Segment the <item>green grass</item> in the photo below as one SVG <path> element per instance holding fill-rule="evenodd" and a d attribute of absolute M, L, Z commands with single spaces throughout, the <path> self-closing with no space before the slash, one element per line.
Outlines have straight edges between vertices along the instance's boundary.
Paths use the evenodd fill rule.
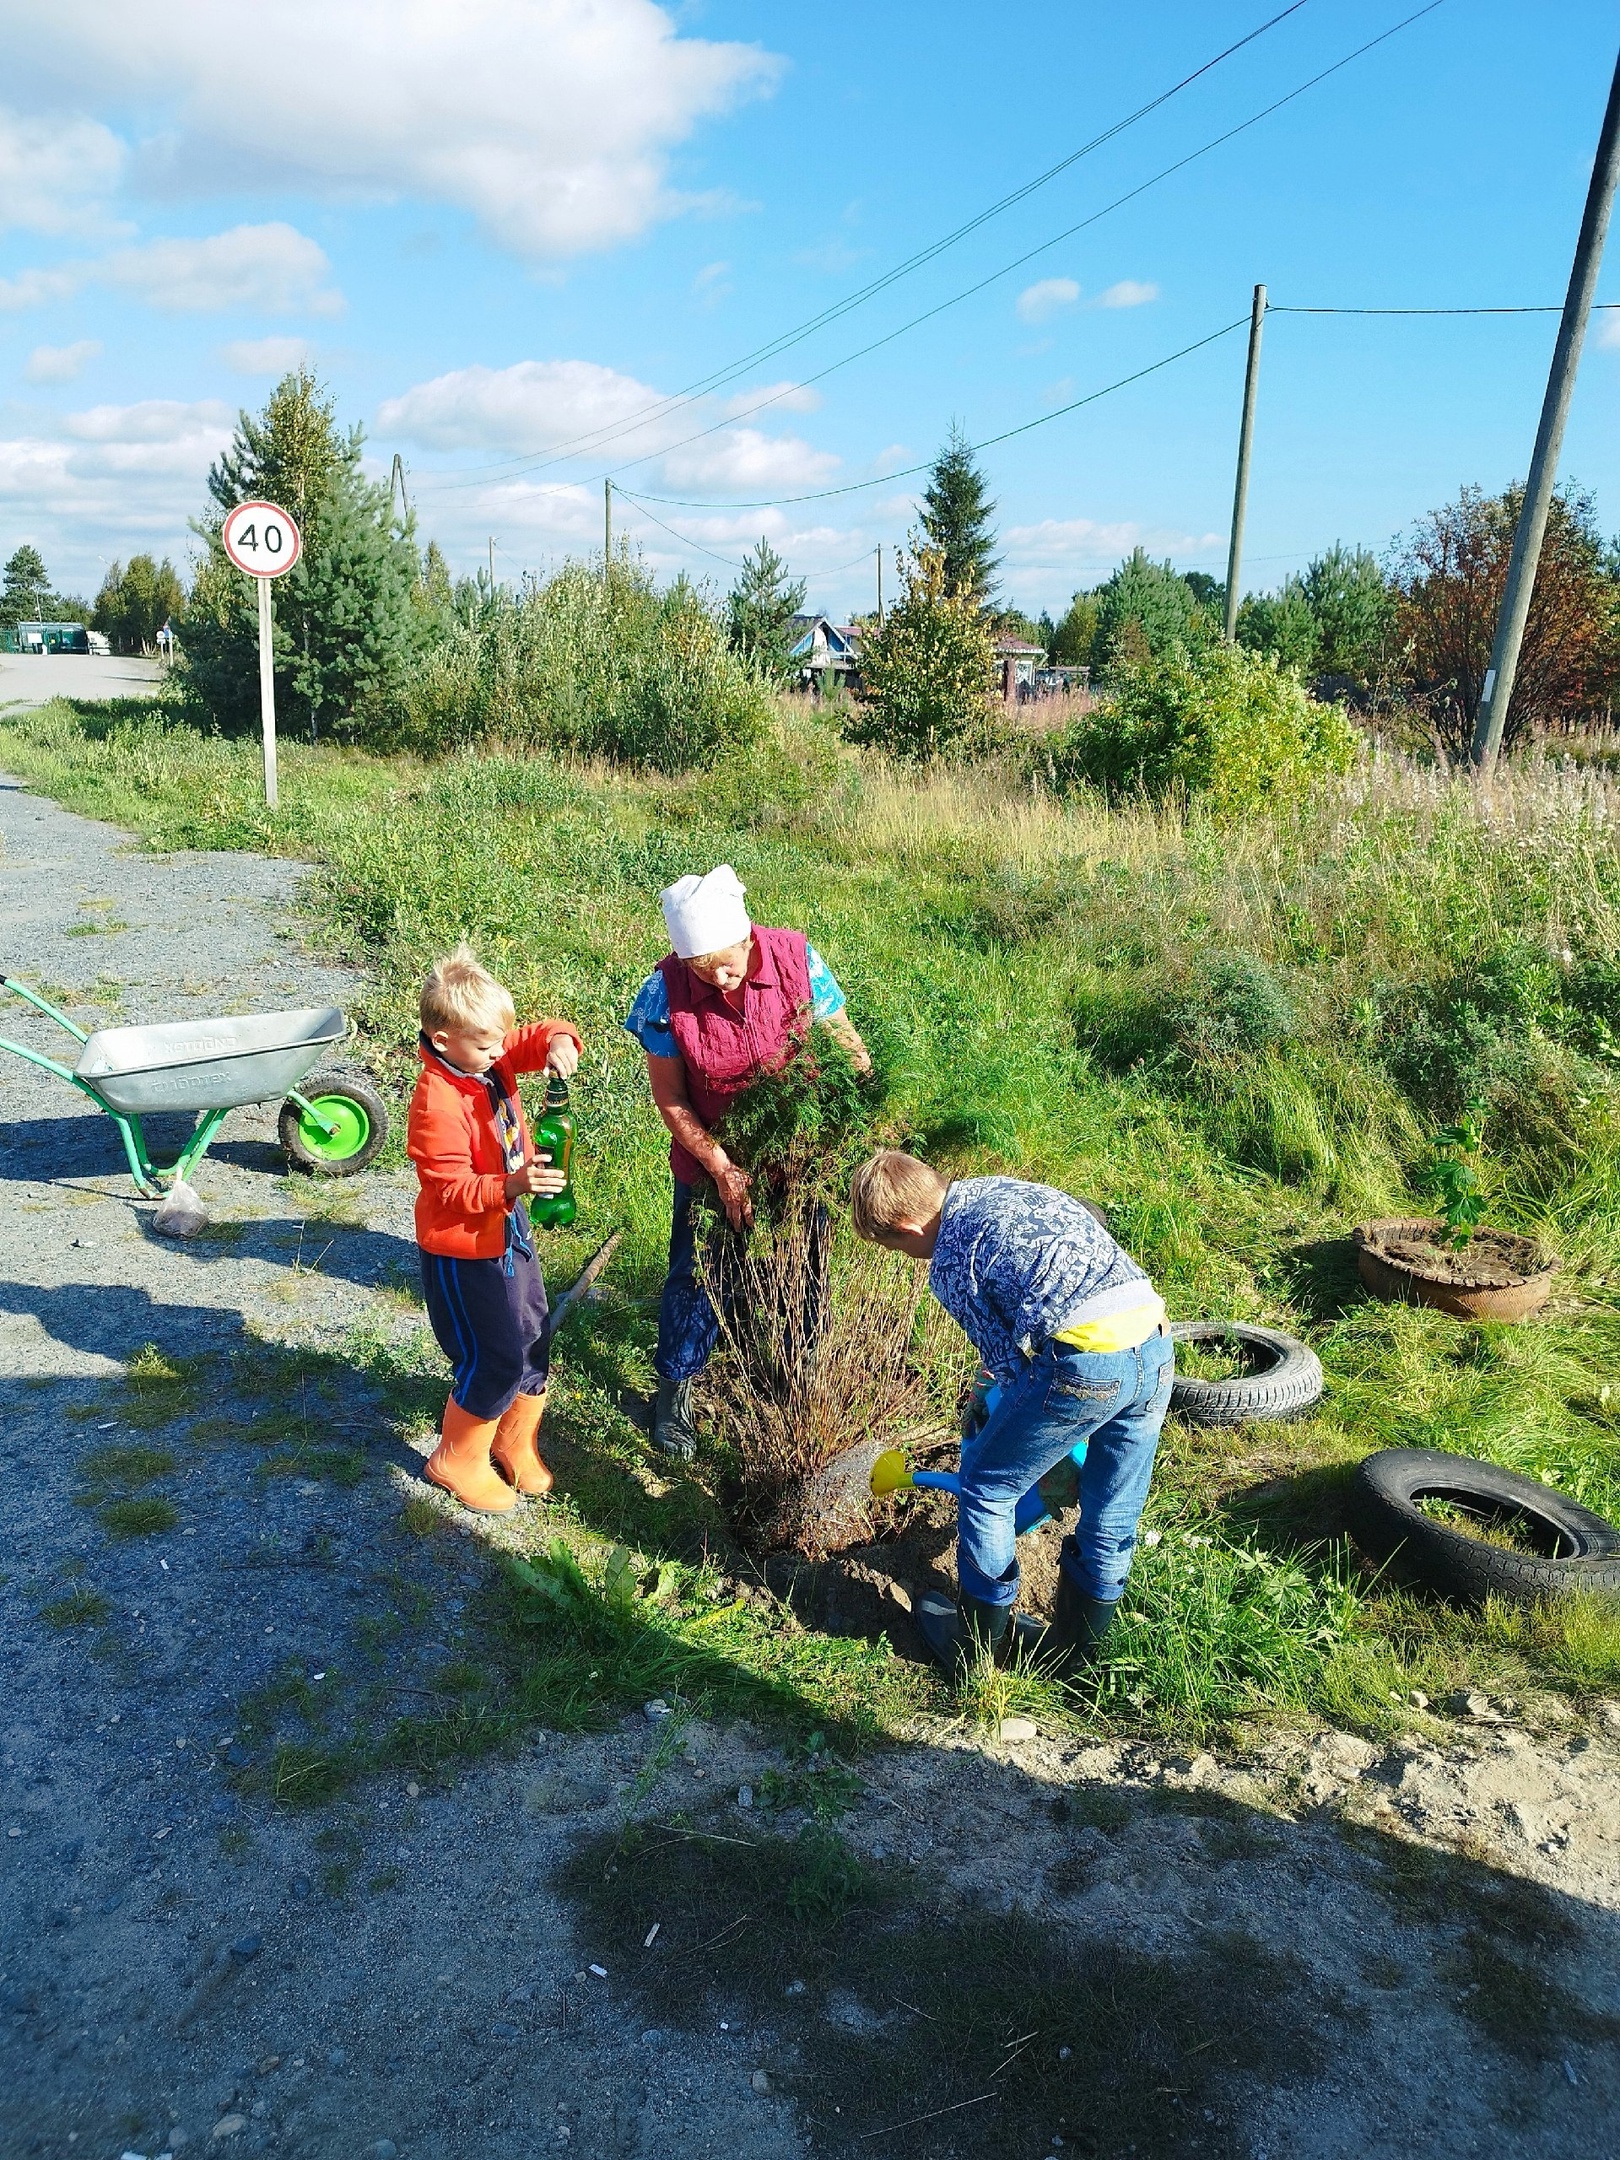
<path fill-rule="evenodd" d="M 489 1635 L 504 1646 L 488 1685 L 392 1727 L 393 1759 L 429 1761 L 488 1744 L 530 1719 L 589 1725 L 655 1693 L 860 1739 L 943 1709 L 987 1722 L 1021 1705 L 1047 1719 L 1198 1736 L 1265 1716 L 1329 1716 L 1374 1732 L 1402 1722 L 1408 1694 L 1467 1685 L 1586 1698 L 1620 1679 L 1620 1616 L 1611 1604 L 1461 1616 L 1375 1581 L 1345 1540 L 1345 1475 L 1371 1448 L 1430 1445 L 1492 1458 L 1620 1518 L 1620 1100 L 1609 1020 L 1620 1000 L 1620 827 L 1604 775 L 1509 768 L 1485 820 L 1469 788 L 1387 766 L 1238 828 L 1034 796 L 1001 774 L 896 775 L 844 756 L 832 787 L 772 797 L 771 762 L 671 783 L 489 754 L 429 764 L 285 744 L 280 813 L 264 811 L 253 745 L 188 733 L 163 714 L 55 706 L 0 726 L 0 761 L 76 808 L 132 826 L 157 846 L 249 847 L 311 860 L 316 936 L 369 971 L 362 1019 L 372 1063 L 401 1098 L 413 1080 L 416 987 L 428 963 L 466 932 L 527 1013 L 568 1012 L 587 1033 L 576 1104 L 580 1220 L 545 1242 L 547 1279 L 566 1282 L 612 1228 L 625 1234 L 600 1300 L 567 1324 L 547 1428 L 565 1499 L 549 1512 L 601 1614 L 505 1579 L 486 1593 Z M 724 859 L 737 865 L 760 919 L 805 927 L 834 968 L 891 1075 L 890 1128 L 954 1173 L 1013 1170 L 1098 1199 L 1180 1316 L 1257 1320 L 1307 1335 L 1323 1359 L 1328 1393 L 1309 1421 L 1221 1433 L 1168 1428 L 1136 1576 L 1108 1661 L 1076 1700 L 1031 1675 L 997 1676 L 962 1699 L 874 1645 L 807 1635 L 774 1606 L 708 1595 L 737 1564 L 721 1502 L 734 1465 L 723 1448 L 704 1453 L 696 1477 L 650 1477 L 645 1442 L 618 1407 L 626 1390 L 646 1389 L 669 1206 L 665 1144 L 622 1013 L 664 943 L 655 894 L 677 874 Z M 1473 1100 L 1485 1103 L 1488 1220 L 1547 1239 L 1564 1261 L 1552 1307 L 1517 1329 L 1369 1302 L 1358 1289 L 1347 1231 L 1366 1215 L 1422 1210 L 1408 1183 L 1437 1127 Z M 396 1420 L 425 1428 L 443 1400 L 435 1352 L 357 1337 L 354 1354 Z M 129 1423 L 158 1422 L 194 1405 L 196 1378 L 157 1354 L 128 1374 Z M 289 1369 L 250 1433 L 298 1469 L 317 1423 Z M 670 1593 L 615 1614 L 603 1591 L 620 1544 L 640 1577 L 662 1560 L 677 1568 Z M 961 1361 L 945 1356 L 934 1379 L 942 1417 Z"/>

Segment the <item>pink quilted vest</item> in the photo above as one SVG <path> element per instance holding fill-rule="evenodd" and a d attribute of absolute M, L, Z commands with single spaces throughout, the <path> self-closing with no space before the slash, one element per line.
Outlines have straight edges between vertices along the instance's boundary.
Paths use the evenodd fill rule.
<path fill-rule="evenodd" d="M 711 1128 L 731 1100 L 763 1072 L 782 1065 L 810 1026 L 811 1000 L 807 938 L 800 932 L 755 925 L 756 966 L 744 985 L 742 1010 L 738 1013 L 719 990 L 692 974 L 684 962 L 672 953 L 659 964 L 668 992 L 671 1028 L 686 1069 L 689 1101 L 700 1122 Z M 696 1186 L 707 1173 L 683 1146 L 671 1139 L 671 1165 L 677 1181 Z"/>

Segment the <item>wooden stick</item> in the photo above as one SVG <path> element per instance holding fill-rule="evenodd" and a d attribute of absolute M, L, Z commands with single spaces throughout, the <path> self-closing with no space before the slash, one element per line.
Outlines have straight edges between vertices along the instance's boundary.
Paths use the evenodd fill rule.
<path fill-rule="evenodd" d="M 576 1281 L 561 1295 L 551 1316 L 550 1328 L 553 1334 L 559 1329 L 572 1307 L 592 1286 L 621 1242 L 622 1232 L 616 1230 L 606 1240 L 588 1262 Z"/>

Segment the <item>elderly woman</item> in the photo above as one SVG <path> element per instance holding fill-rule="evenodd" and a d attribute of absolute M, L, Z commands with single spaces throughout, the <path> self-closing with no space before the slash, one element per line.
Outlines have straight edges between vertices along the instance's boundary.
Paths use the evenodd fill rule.
<path fill-rule="evenodd" d="M 733 1229 L 742 1231 L 752 1220 L 749 1176 L 711 1135 L 729 1102 L 761 1074 L 785 1063 L 809 1020 L 827 1027 L 862 1072 L 870 1070 L 871 1057 L 847 1015 L 842 990 L 802 932 L 752 925 L 745 904 L 745 889 L 729 864 L 701 876 L 684 876 L 660 895 L 672 950 L 641 986 L 624 1026 L 645 1050 L 653 1100 L 671 1134 L 674 1207 L 668 1274 L 660 1301 L 654 1441 L 661 1451 L 690 1460 L 697 1444 L 690 1409 L 691 1382 L 707 1363 L 718 1337 L 719 1319 L 698 1271 L 694 1202 L 700 1187 L 710 1181 Z"/>

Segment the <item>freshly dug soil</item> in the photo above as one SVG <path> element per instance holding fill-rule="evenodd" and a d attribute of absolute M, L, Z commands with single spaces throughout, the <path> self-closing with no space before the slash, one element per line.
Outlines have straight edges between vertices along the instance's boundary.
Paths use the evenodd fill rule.
<path fill-rule="evenodd" d="M 792 1551 L 773 1554 L 762 1564 L 766 1582 L 804 1624 L 825 1633 L 875 1639 L 885 1635 L 898 1656 L 925 1663 L 928 1655 L 911 1613 L 918 1595 L 933 1586 L 955 1595 L 956 1506 L 951 1496 L 921 1487 L 900 1501 L 891 1531 L 813 1562 Z M 1017 1541 L 1022 1578 L 1018 1610 L 1044 1618 L 1050 1615 L 1056 1597 L 1059 1546 L 1078 1518 L 1072 1511 L 1036 1526 Z"/>
<path fill-rule="evenodd" d="M 1467 1247 L 1459 1251 L 1420 1235 L 1367 1238 L 1368 1249 L 1395 1263 L 1408 1267 L 1426 1277 L 1458 1289 L 1504 1289 L 1520 1285 L 1547 1269 L 1548 1259 L 1533 1239 L 1488 1229 L 1476 1230 Z"/>

